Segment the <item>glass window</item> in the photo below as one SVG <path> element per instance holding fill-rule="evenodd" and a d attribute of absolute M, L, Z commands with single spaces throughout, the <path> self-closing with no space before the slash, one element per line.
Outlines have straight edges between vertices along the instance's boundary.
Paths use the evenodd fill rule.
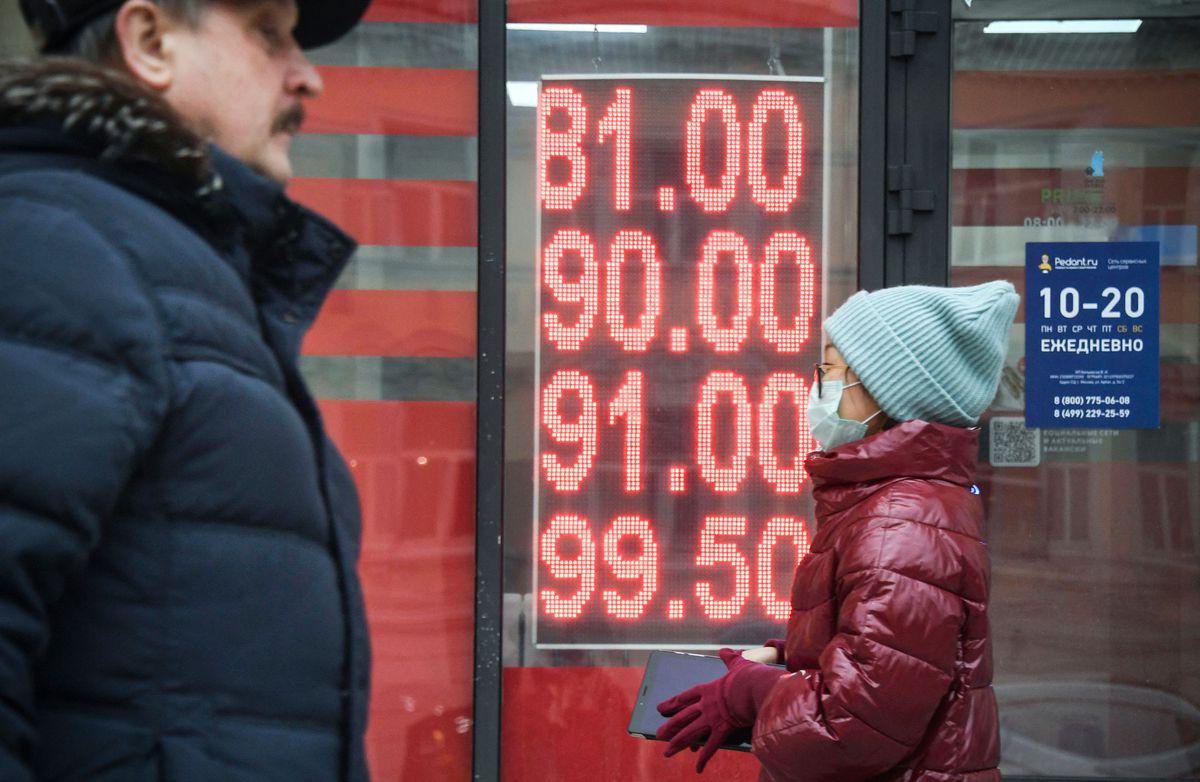
<path fill-rule="evenodd" d="M 305 342 L 302 368 L 319 403 L 328 431 L 348 461 L 363 503 L 363 541 L 359 568 L 368 612 L 373 658 L 367 754 L 374 779 L 470 779 L 473 663 L 475 442 L 477 30 L 474 0 L 433 3 L 395 3 L 377 0 L 359 26 L 338 42 L 311 53 L 327 89 L 311 107 L 304 134 L 294 141 L 295 178 L 289 192 L 340 224 L 361 243 Z"/>
<path fill-rule="evenodd" d="M 508 4 L 508 325 L 506 449 L 503 770 L 506 778 L 525 780 L 588 778 L 661 780 L 693 774 L 690 763 L 661 758 L 663 746 L 627 736 L 626 728 L 648 649 L 752 645 L 783 634 L 792 569 L 808 544 L 810 499 L 801 462 L 810 448 L 802 416 L 813 362 L 819 360 L 821 316 L 853 291 L 857 276 L 857 2 L 756 9 L 716 0 L 646 10 L 527 0 Z M 745 753 L 722 752 L 709 772 L 726 779 L 754 779 L 758 765 Z"/>
<path fill-rule="evenodd" d="M 1200 2 L 1056 2 L 954 4 L 952 282 L 957 285 L 1007 277 L 1023 292 L 1025 315 L 1018 316 L 997 402 L 985 423 L 981 476 L 993 561 L 992 619 L 1004 773 L 1047 777 L 1200 778 L 1200 430 L 1200 273 L 1196 264 L 1200 208 Z M 1049 400 L 1026 397 L 1025 319 L 1044 304 L 1039 290 L 1026 290 L 1026 243 L 1157 241 L 1160 258 L 1157 357 L 1161 427 L 1131 429 L 1118 422 L 1025 430 L 1024 412 Z M 1140 374 L 1138 382 L 1153 383 L 1152 371 Z"/>

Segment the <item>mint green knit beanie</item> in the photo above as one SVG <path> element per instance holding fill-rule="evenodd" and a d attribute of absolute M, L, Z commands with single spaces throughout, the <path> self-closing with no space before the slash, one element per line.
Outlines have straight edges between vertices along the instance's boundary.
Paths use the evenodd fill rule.
<path fill-rule="evenodd" d="M 973 426 L 994 398 L 1007 348 L 1009 331 L 1020 300 L 1011 283 L 999 280 L 968 287 L 951 288 L 904 286 L 854 294 L 825 321 L 826 334 L 889 417 L 899 421 L 917 419 L 959 426 Z"/>

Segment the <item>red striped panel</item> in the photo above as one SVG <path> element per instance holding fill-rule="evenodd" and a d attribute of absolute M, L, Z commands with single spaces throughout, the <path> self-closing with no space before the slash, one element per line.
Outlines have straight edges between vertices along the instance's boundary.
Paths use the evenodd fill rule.
<path fill-rule="evenodd" d="M 1200 127 L 1200 100 L 1186 100 L 1182 96 L 1200 96 L 1200 71 L 1192 70 L 1081 70 L 1077 71 L 961 71 L 954 74 L 953 128 L 1009 128 L 1013 129 L 1097 127 Z"/>
<path fill-rule="evenodd" d="M 858 25 L 858 0 L 790 0 L 786 2 L 755 3 L 744 0 L 580 0 L 509 0 L 507 7 L 509 22 L 544 23 L 574 23 L 645 24 L 657 26 L 768 27 L 854 27 Z"/>
<path fill-rule="evenodd" d="M 1179 225 L 1200 223 L 1200 168 L 1118 168 L 1106 166 L 1104 178 L 1090 178 L 1084 170 L 1089 161 L 1083 160 L 1076 169 L 956 169 L 952 172 L 953 224 L 959 226 L 1021 226 L 1025 218 L 1060 215 L 1070 224 L 1073 216 L 1090 214 L 1078 208 L 1090 206 L 1086 199 L 1094 195 L 1102 206 L 1115 204 L 1117 217 L 1123 225 L 1162 224 Z"/>
<path fill-rule="evenodd" d="M 318 68 L 325 86 L 323 94 L 309 104 L 305 132 L 326 133 L 362 133 L 408 135 L 474 136 L 477 132 L 477 71 L 461 69 L 430 69 L 346 66 L 322 66 Z"/>
<path fill-rule="evenodd" d="M 327 401 L 318 402 L 328 432 L 351 467 L 363 504 L 364 528 L 363 561 L 372 560 L 392 543 L 423 538 L 446 544 L 453 540 L 474 541 L 475 403 L 466 402 Z"/>
<path fill-rule="evenodd" d="M 347 355 L 435 357 L 474 357 L 476 341 L 476 295 L 467 291 L 344 290 L 331 291 L 314 325 L 304 341 L 303 350 L 306 355 Z"/>
<path fill-rule="evenodd" d="M 359 572 L 364 591 L 372 648 L 371 695 L 366 742 L 367 760 L 374 780 L 450 780 L 464 782 L 471 779 L 471 732 L 462 728 L 472 722 L 474 607 L 474 543 L 470 539 L 448 550 L 433 550 L 419 543 L 405 556 L 399 544 L 388 547 L 383 558 L 376 544 L 360 563 Z M 396 526 L 422 519 L 397 515 L 393 521 Z M 451 496 L 438 496 L 443 503 L 455 500 Z"/>
<path fill-rule="evenodd" d="M 469 538 L 448 548 L 432 548 L 423 541 L 408 542 L 406 554 L 398 542 L 382 551 L 376 542 L 365 555 L 358 568 L 364 591 L 372 646 L 371 696 L 366 745 L 369 766 L 374 780 L 443 780 L 465 782 L 471 779 L 471 731 L 462 729 L 472 721 L 474 609 L 474 542 Z M 391 523 L 396 527 L 424 519 L 396 514 Z M 439 494 L 438 499 L 448 504 L 457 498 Z M 420 493 L 421 487 L 409 485 L 405 489 Z"/>
<path fill-rule="evenodd" d="M 372 698 L 367 745 L 372 773 L 377 779 L 464 780 L 470 777 L 470 734 L 456 728 L 471 717 L 473 667 L 475 406 L 470 403 L 327 401 L 319 403 L 326 427 L 350 465 L 363 503 L 363 543 L 359 571 L 365 596 L 373 648 Z"/>
<path fill-rule="evenodd" d="M 295 178 L 288 184 L 289 195 L 335 222 L 362 244 L 377 245 L 442 246 L 475 246 L 477 239 L 477 189 L 475 183 L 457 181 L 339 179 L 327 178 Z"/>
<path fill-rule="evenodd" d="M 1160 323 L 1195 324 L 1200 314 L 1200 271 L 1195 267 L 1162 267 L 1160 281 Z M 967 286 L 997 279 L 1009 280 L 1018 290 L 1024 290 L 1025 270 L 1020 266 L 956 266 L 951 269 L 951 284 L 955 286 Z M 1024 322 L 1024 298 L 1016 316 L 1017 322 Z"/>
<path fill-rule="evenodd" d="M 374 0 L 363 17 L 363 21 L 376 22 L 442 23 L 476 23 L 478 18 L 476 0 Z"/>
<path fill-rule="evenodd" d="M 503 673 L 502 722 L 506 736 L 514 738 L 504 744 L 501 779 L 525 782 L 560 782 L 564 780 L 630 780 L 664 782 L 696 782 L 694 756 L 669 758 L 662 757 L 666 744 L 629 737 L 626 730 L 643 671 L 641 667 L 505 667 Z M 706 767 L 703 779 L 733 782 L 754 782 L 762 768 L 750 752 L 721 751 L 716 753 Z M 553 740 L 546 740 L 548 722 L 553 725 Z"/>

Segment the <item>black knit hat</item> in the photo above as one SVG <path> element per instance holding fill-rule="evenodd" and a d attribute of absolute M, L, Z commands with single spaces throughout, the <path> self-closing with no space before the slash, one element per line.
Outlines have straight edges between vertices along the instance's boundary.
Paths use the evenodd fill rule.
<path fill-rule="evenodd" d="M 53 52 L 68 42 L 86 23 L 107 12 L 119 8 L 125 0 L 19 0 L 20 6 L 28 25 L 41 40 L 41 50 L 46 53 Z M 333 42 L 350 30 L 359 21 L 370 0 L 296 0 L 300 18 L 294 35 L 302 48 L 309 49 Z"/>

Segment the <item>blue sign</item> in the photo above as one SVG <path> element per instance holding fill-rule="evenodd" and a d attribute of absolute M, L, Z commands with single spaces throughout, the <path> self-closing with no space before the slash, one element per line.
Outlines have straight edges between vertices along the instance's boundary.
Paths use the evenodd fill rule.
<path fill-rule="evenodd" d="M 1025 419 L 1027 428 L 1155 428 L 1159 426 L 1159 244 L 1155 242 L 1026 243 L 1026 400 Z"/>

